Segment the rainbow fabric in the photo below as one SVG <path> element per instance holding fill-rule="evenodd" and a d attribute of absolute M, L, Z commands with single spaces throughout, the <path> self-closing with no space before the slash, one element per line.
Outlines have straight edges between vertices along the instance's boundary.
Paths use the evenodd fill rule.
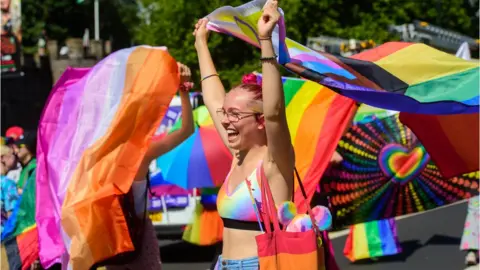
<path fill-rule="evenodd" d="M 353 123 L 366 123 L 378 118 L 384 118 L 398 113 L 397 111 L 385 110 L 374 107 L 364 104 L 363 104 L 358 107 L 353 120 Z"/>
<path fill-rule="evenodd" d="M 308 197 L 308 201 L 305 200 L 297 183 L 295 180 L 295 203 L 300 214 L 306 212 L 306 205 L 311 199 L 322 176 L 330 161 L 338 142 L 347 126 L 350 122 L 354 114 L 356 106 L 352 100 L 339 95 L 327 88 L 313 82 L 294 78 L 282 77 L 284 88 L 287 120 L 296 159 L 296 166 Z M 261 80 L 261 75 L 257 75 L 257 79 Z"/>
<path fill-rule="evenodd" d="M 394 255 L 402 252 L 402 249 L 398 240 L 396 224 L 394 219 L 386 219 L 382 220 L 358 224 L 350 227 L 350 231 L 343 251 L 345 256 L 352 262 L 363 259 L 387 256 L 388 255 Z"/>
<path fill-rule="evenodd" d="M 330 168 L 324 175 L 321 182 L 322 190 L 331 193 L 332 212 L 336 212 L 336 226 L 341 226 L 383 219 L 428 210 L 478 195 L 479 187 L 479 174 L 476 172 L 452 178 L 444 178 L 425 149 L 410 129 L 402 125 L 397 114 L 388 117 L 376 119 L 367 123 L 359 123 L 351 127 L 339 142 L 337 150 L 343 158 L 341 166 Z"/>
<path fill-rule="evenodd" d="M 54 87 L 42 115 L 39 126 L 37 183 L 37 205 L 42 206 L 37 209 L 36 217 L 39 233 L 41 263 L 46 268 L 59 261 L 70 269 L 88 269 L 95 263 L 120 253 L 133 250 L 133 246 L 119 200 L 120 196 L 128 192 L 151 139 L 179 85 L 179 79 L 176 62 L 165 49 L 146 46 L 138 46 L 115 52 L 89 70 L 68 68 Z"/>
<path fill-rule="evenodd" d="M 197 245 L 201 246 L 205 246 L 212 245 L 219 242 L 223 240 L 223 223 L 217 211 L 215 210 L 205 210 L 203 205 L 199 203 L 196 206 L 191 223 L 186 227 L 181 240 Z"/>
<path fill-rule="evenodd" d="M 479 111 L 479 75 L 477 62 L 463 60 L 423 44 L 417 44 L 398 42 L 390 42 L 352 58 L 347 58 L 315 51 L 285 37 L 285 26 L 283 20 L 280 20 L 272 35 L 275 51 L 281 64 L 291 71 L 307 79 L 320 83 L 345 96 L 376 107 L 405 112 L 432 114 L 470 113 Z M 257 23 L 266 0 L 255 0 L 237 7 L 224 6 L 214 11 L 208 15 L 210 29 L 237 37 L 259 48 L 258 34 L 256 29 Z M 367 57 L 368 61 L 358 60 Z"/>

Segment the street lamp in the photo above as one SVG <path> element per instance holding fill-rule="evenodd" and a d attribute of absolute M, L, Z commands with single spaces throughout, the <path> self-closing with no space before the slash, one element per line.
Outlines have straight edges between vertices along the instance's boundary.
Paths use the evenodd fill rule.
<path fill-rule="evenodd" d="M 100 40 L 99 20 L 99 0 L 94 0 L 94 24 L 95 36 L 95 40 L 98 41 Z"/>
<path fill-rule="evenodd" d="M 99 0 L 94 0 L 94 33 L 95 41 L 99 41 L 100 39 L 99 19 Z M 81 4 L 86 0 L 76 0 L 77 4 Z"/>

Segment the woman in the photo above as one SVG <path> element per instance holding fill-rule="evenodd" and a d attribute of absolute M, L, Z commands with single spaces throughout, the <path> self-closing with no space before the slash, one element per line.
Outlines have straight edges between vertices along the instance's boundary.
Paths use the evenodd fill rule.
<path fill-rule="evenodd" d="M 478 264 L 480 235 L 479 230 L 480 222 L 480 209 L 479 196 L 476 196 L 469 199 L 468 206 L 468 210 L 463 233 L 461 244 L 461 250 L 467 251 L 465 262 L 467 266 Z"/>
<path fill-rule="evenodd" d="M 182 114 L 182 124 L 181 128 L 170 133 L 161 139 L 152 141 L 139 168 L 132 185 L 132 189 L 134 196 L 135 210 L 138 216 L 144 217 L 145 213 L 144 214 L 147 195 L 147 182 L 146 178 L 148 171 L 148 167 L 153 160 L 171 150 L 188 138 L 194 131 L 192 107 L 190 103 L 189 90 L 193 86 L 190 81 L 191 75 L 190 68 L 178 62 L 180 77 L 179 93 L 181 98 Z M 156 234 L 151 220 L 147 218 L 144 229 L 142 246 L 138 257 L 134 261 L 127 265 L 119 266 L 108 266 L 107 269 L 140 269 L 144 270 L 157 269 L 161 269 L 161 263 Z"/>
<path fill-rule="evenodd" d="M 230 269 L 258 269 L 258 258 L 255 237 L 261 233 L 260 225 L 253 205 L 251 195 L 257 202 L 261 202 L 260 190 L 256 172 L 264 173 L 272 191 L 274 200 L 277 204 L 291 199 L 293 185 L 294 153 L 286 120 L 284 96 L 280 73 L 271 39 L 271 34 L 280 16 L 277 9 L 278 2 L 274 0 L 267 4 L 258 22 L 259 41 L 261 46 L 262 81 L 262 86 L 255 84 L 241 84 L 226 93 L 213 63 L 207 44 L 208 33 L 206 19 L 202 19 L 197 22 L 194 33 L 202 80 L 202 87 L 204 102 L 223 141 L 234 156 L 230 172 L 219 192 L 217 202 L 218 211 L 224 223 L 222 255 L 219 256 L 217 265 Z"/>

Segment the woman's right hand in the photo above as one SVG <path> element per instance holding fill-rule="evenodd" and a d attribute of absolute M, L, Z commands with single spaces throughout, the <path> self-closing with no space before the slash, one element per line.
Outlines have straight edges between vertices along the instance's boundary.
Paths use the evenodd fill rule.
<path fill-rule="evenodd" d="M 201 18 L 203 19 L 199 19 L 195 26 L 195 30 L 194 30 L 193 34 L 195 37 L 195 46 L 203 44 L 206 44 L 208 40 L 209 34 L 210 31 L 207 28 L 208 19 L 206 18 Z"/>

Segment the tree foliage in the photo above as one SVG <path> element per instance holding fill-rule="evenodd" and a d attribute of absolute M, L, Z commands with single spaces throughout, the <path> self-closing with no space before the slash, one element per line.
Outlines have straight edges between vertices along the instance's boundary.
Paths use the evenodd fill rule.
<path fill-rule="evenodd" d="M 304 44 L 308 37 L 314 37 L 320 35 L 326 35 L 344 38 L 371 39 L 379 44 L 391 40 L 398 40 L 397 36 L 388 31 L 390 25 L 396 25 L 410 23 L 414 20 L 421 20 L 474 37 L 478 36 L 478 18 L 474 16 L 478 9 L 478 0 L 459 0 L 358 0 L 354 1 L 340 0 L 282 0 L 280 4 L 284 11 L 287 28 L 287 36 Z M 143 18 L 136 29 L 134 36 L 136 42 L 142 44 L 163 45 L 168 47 L 173 56 L 191 66 L 196 67 L 197 63 L 192 33 L 195 20 L 202 17 L 219 7 L 227 5 L 236 6 L 246 2 L 238 0 L 221 1 L 217 0 L 208 1 L 166 0 L 141 0 L 144 7 L 150 6 L 150 21 Z M 220 34 L 212 34 L 209 45 L 218 70 L 227 86 L 238 83 L 242 75 L 259 69 L 258 50 L 242 41 Z"/>
<path fill-rule="evenodd" d="M 410 23 L 414 20 L 421 20 L 474 37 L 478 37 L 478 0 L 301 0 L 283 0 L 279 2 L 285 13 L 288 37 L 302 43 L 306 42 L 307 38 L 322 35 L 334 36 L 344 38 L 371 39 L 380 44 L 386 41 L 399 39 L 387 30 L 389 26 Z M 132 40 L 137 44 L 160 45 L 167 46 L 174 57 L 195 69 L 198 65 L 192 33 L 196 20 L 206 15 L 218 7 L 226 5 L 239 6 L 248 0 L 205 0 L 201 1 L 181 0 L 100 0 L 101 39 L 112 39 L 114 49 L 130 46 Z M 77 4 L 75 0 L 22 0 L 24 47 L 34 46 L 41 32 L 45 27 L 48 38 L 62 41 L 68 37 L 81 37 L 85 28 L 89 28 L 93 38 L 93 0 L 86 0 L 81 4 Z M 209 44 L 218 70 L 227 87 L 239 83 L 242 75 L 259 69 L 259 50 L 242 41 L 222 34 L 212 34 Z"/>
<path fill-rule="evenodd" d="M 22 0 L 22 22 L 23 48 L 25 53 L 35 53 L 37 41 L 44 29 L 48 38 L 57 41 L 61 44 L 68 38 L 81 38 L 86 28 L 90 29 L 90 38 L 94 38 L 94 13 L 93 0 L 87 0 L 82 3 L 77 3 L 77 0 Z M 119 49 L 123 47 L 130 46 L 132 39 L 133 31 L 138 21 L 136 14 L 137 8 L 135 1 L 123 0 L 100 0 L 100 38 L 104 40 L 113 39 L 113 45 L 115 49 Z"/>

